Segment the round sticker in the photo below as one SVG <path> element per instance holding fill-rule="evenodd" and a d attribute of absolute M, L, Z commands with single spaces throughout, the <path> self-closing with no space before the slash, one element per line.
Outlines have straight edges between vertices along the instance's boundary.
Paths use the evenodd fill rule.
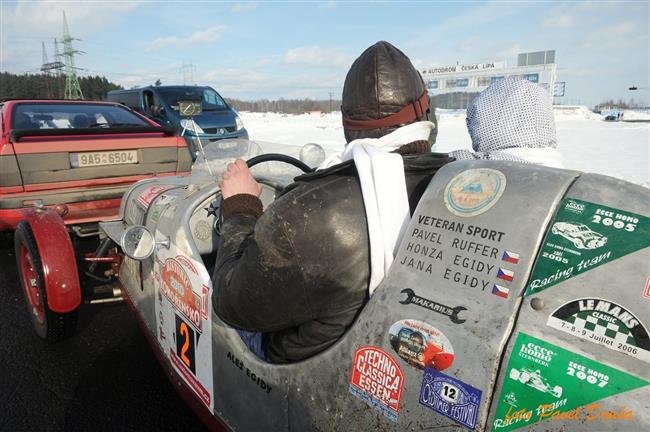
<path fill-rule="evenodd" d="M 454 350 L 448 338 L 439 330 L 425 322 L 416 320 L 406 319 L 397 322 L 392 325 L 389 330 L 390 343 L 394 351 L 405 361 L 410 365 L 420 369 L 428 367 L 441 371 L 450 367 L 454 359 Z"/>
<path fill-rule="evenodd" d="M 471 169 L 458 174 L 450 181 L 446 187 L 444 197 L 445 204 L 449 211 L 458 216 L 465 217 L 475 216 L 483 213 L 490 209 L 499 199 L 505 190 L 506 184 L 506 176 L 501 172 L 493 169 L 485 168 L 480 168 L 476 169 Z"/>

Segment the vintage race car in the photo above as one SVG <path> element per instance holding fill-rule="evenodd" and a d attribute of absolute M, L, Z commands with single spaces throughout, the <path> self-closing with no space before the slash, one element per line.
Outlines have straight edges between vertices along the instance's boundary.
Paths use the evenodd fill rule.
<path fill-rule="evenodd" d="M 545 378 L 541 374 L 540 370 L 535 370 L 528 368 L 523 368 L 520 370 L 514 368 L 510 370 L 509 377 L 514 380 L 518 380 L 520 382 L 538 390 L 544 392 L 551 394 L 557 398 L 561 398 L 563 389 L 560 385 L 551 386 Z"/>
<path fill-rule="evenodd" d="M 240 140 L 211 143 L 188 176 L 144 180 L 131 187 L 122 201 L 119 219 L 100 223 L 103 234 L 118 246 L 120 253 L 119 286 L 167 375 L 189 405 L 212 430 L 426 430 L 430 429 L 509 430 L 520 428 L 562 430 L 619 430 L 618 422 L 593 424 L 544 414 L 553 409 L 560 414 L 597 401 L 602 410 L 619 410 L 621 404 L 635 413 L 624 425 L 633 431 L 650 428 L 648 350 L 646 326 L 650 321 L 650 311 L 639 298 L 647 275 L 643 270 L 648 261 L 650 201 L 648 189 L 608 177 L 509 162 L 485 161 L 452 162 L 441 169 L 429 184 L 410 222 L 390 270 L 346 334 L 330 348 L 310 358 L 293 364 L 270 364 L 257 357 L 245 345 L 238 332 L 213 312 L 211 273 L 220 240 L 220 194 L 216 179 L 234 158 L 248 159 L 254 174 L 263 184 L 261 199 L 266 207 L 305 165 L 294 159 L 255 151 L 253 142 Z M 571 273 L 544 258 L 541 251 L 548 247 L 554 217 L 563 217 L 568 200 L 582 203 L 586 212 L 606 207 L 638 222 L 632 243 L 579 271 L 577 260 Z M 600 303 L 590 298 L 608 300 L 599 307 L 599 316 L 609 313 L 620 317 L 619 333 L 637 344 L 634 354 L 599 340 L 587 340 L 556 325 L 550 318 L 572 320 L 574 328 L 588 308 Z M 565 390 L 561 393 L 545 384 L 542 375 Z M 625 230 L 610 232 L 605 234 L 627 239 Z M 508 377 L 508 371 L 517 369 L 519 382 Z M 436 348 L 426 354 L 426 344 Z"/>
<path fill-rule="evenodd" d="M 584 224 L 575 224 L 564 222 L 556 222 L 552 228 L 552 233 L 563 237 L 573 243 L 576 248 L 581 249 L 596 249 L 606 244 L 608 238 L 592 230 Z"/>
<path fill-rule="evenodd" d="M 81 303 L 120 301 L 122 296 L 114 281 L 121 257 L 105 242 L 101 242 L 97 221 L 118 217 L 122 194 L 136 181 L 147 178 L 188 174 L 191 162 L 185 141 L 177 136 L 173 129 L 165 128 L 121 105 L 113 103 L 63 100 L 11 100 L 0 103 L 0 233 L 5 236 L 15 231 L 14 244 L 19 274 L 31 320 L 37 334 L 44 339 L 60 340 L 74 333 L 77 319 L 77 310 Z"/>

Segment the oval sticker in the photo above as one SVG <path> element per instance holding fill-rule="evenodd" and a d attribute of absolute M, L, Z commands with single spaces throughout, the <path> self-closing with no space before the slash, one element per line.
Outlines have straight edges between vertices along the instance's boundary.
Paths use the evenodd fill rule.
<path fill-rule="evenodd" d="M 445 204 L 449 211 L 458 216 L 465 217 L 475 216 L 483 213 L 490 209 L 499 199 L 505 190 L 506 184 L 506 178 L 504 174 L 497 170 L 486 168 L 479 168 L 467 170 L 456 175 L 448 184 L 445 189 L 444 199 Z"/>
<path fill-rule="evenodd" d="M 427 323 L 419 320 L 404 319 L 395 323 L 390 327 L 389 332 L 390 344 L 394 351 L 405 361 L 410 365 L 420 369 L 428 367 L 441 371 L 450 367 L 454 359 L 454 350 L 448 338 L 439 330 Z"/>

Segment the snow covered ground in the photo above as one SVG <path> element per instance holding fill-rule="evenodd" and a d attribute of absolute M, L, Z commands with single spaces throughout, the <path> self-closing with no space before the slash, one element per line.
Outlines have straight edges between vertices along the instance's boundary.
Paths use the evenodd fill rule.
<path fill-rule="evenodd" d="M 650 187 L 650 123 L 604 122 L 599 115 L 595 114 L 583 107 L 556 108 L 555 113 L 559 151 L 564 156 L 566 168 L 609 175 Z M 345 143 L 340 113 L 291 115 L 272 113 L 254 113 L 240 112 L 251 139 L 301 146 L 311 142 L 319 144 L 329 152 L 342 149 Z M 471 149 L 471 142 L 465 124 L 465 110 L 439 110 L 439 131 L 435 151 L 445 152 L 457 149 Z M 634 113 L 635 119 L 649 117 L 646 113 Z"/>

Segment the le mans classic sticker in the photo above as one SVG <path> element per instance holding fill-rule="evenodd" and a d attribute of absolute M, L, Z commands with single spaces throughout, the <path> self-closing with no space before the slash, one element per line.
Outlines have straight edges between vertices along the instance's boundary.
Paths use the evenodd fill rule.
<path fill-rule="evenodd" d="M 381 412 L 392 421 L 397 421 L 404 382 L 403 373 L 396 361 L 387 353 L 380 348 L 371 346 L 360 347 L 355 352 L 349 386 L 349 392 L 365 402 L 371 407 Z"/>
<path fill-rule="evenodd" d="M 579 298 L 564 304 L 554 311 L 548 318 L 547 325 L 556 329 L 637 358 L 650 363 L 650 340 L 647 330 L 637 317 L 625 308 L 608 300 L 596 298 Z"/>
<path fill-rule="evenodd" d="M 458 216 L 463 217 L 469 217 L 478 215 L 485 212 L 495 205 L 505 190 L 506 184 L 506 176 L 501 172 L 493 169 L 483 168 L 467 170 L 458 174 L 447 184 L 444 194 L 444 202 L 449 211 Z"/>
<path fill-rule="evenodd" d="M 581 407 L 596 401 L 650 384 L 646 381 L 595 361 L 523 333 L 519 333 L 509 359 L 493 422 L 493 430 L 498 431 L 510 431 L 548 419 L 579 418 Z"/>
<path fill-rule="evenodd" d="M 446 375 L 431 368 L 426 368 L 420 392 L 419 403 L 455 421 L 472 430 L 475 428 L 478 415 L 482 391 L 466 384 L 450 376 Z"/>
<path fill-rule="evenodd" d="M 613 260 L 650 246 L 650 218 L 613 208 L 575 199 L 563 199 L 557 214 L 552 222 L 536 263 L 525 295 L 534 294 Z"/>
<path fill-rule="evenodd" d="M 450 367 L 454 360 L 454 350 L 448 338 L 440 331 L 427 323 L 417 320 L 405 319 L 397 322 L 392 325 L 389 330 L 390 345 L 399 356 L 411 366 L 421 369 L 428 367 L 441 371 Z"/>

